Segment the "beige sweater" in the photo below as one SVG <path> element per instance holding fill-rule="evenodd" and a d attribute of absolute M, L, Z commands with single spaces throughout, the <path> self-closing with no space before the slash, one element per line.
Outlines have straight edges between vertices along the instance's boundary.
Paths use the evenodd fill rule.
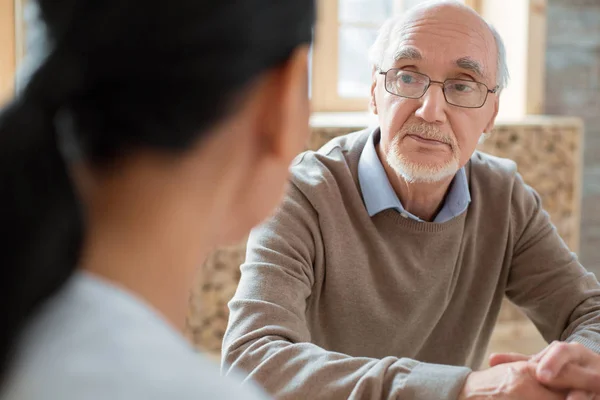
<path fill-rule="evenodd" d="M 564 244 L 540 204 L 540 197 L 522 181 L 513 162 L 476 152 L 466 166 L 472 201 L 465 213 L 443 224 L 422 222 L 402 217 L 396 210 L 386 210 L 370 218 L 364 206 L 357 178 L 357 163 L 370 132 L 363 131 L 335 139 L 317 152 L 305 152 L 294 161 L 290 188 L 282 206 L 271 219 L 251 233 L 239 288 L 230 305 L 231 314 L 223 349 L 223 372 L 228 373 L 230 365 L 242 369 L 278 399 L 455 399 L 471 369 L 480 365 L 505 294 L 525 311 L 547 340 L 576 340 L 596 350 L 600 349 L 600 287 L 593 274 L 587 272 Z"/>

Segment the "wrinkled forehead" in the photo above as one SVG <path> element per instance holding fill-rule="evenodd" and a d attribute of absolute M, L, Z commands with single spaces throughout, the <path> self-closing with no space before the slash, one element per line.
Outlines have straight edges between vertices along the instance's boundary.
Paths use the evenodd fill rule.
<path fill-rule="evenodd" d="M 387 44 L 384 51 L 382 69 L 387 69 L 407 60 L 414 60 L 426 64 L 430 64 L 440 68 L 457 68 L 469 70 L 482 79 L 490 80 L 495 79 L 497 66 L 497 51 L 494 38 L 488 26 L 481 18 L 471 15 L 453 15 L 453 13 L 435 12 L 430 10 L 423 12 L 416 12 L 402 19 L 397 20 L 391 27 Z"/>

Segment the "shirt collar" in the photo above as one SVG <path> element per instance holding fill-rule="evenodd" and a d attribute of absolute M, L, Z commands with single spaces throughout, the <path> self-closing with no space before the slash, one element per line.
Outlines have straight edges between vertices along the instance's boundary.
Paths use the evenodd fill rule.
<path fill-rule="evenodd" d="M 378 127 L 371 134 L 360 156 L 358 167 L 358 177 L 361 190 L 367 211 L 371 217 L 387 209 L 393 209 L 413 219 L 421 221 L 421 219 L 411 214 L 405 210 L 388 179 L 384 168 L 376 152 L 375 145 L 380 139 L 380 131 Z M 467 176 L 463 166 L 456 174 L 451 184 L 443 206 L 433 222 L 439 223 L 446 222 L 463 213 L 467 208 L 471 200 Z"/>

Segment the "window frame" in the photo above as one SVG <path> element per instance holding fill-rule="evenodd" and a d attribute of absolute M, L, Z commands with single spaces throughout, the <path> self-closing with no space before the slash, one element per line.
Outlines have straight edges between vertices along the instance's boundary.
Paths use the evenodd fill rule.
<path fill-rule="evenodd" d="M 15 88 L 15 76 L 17 61 L 17 28 L 16 24 L 17 16 L 18 1 L 12 0 L 0 0 L 0 47 L 3 51 L 0 51 L 0 104 L 2 104 L 13 96 Z"/>
<path fill-rule="evenodd" d="M 339 47 L 339 29 L 341 25 L 338 16 L 338 10 L 339 0 L 317 0 L 317 22 L 315 28 L 315 40 L 313 45 L 312 64 L 311 101 L 313 112 L 368 112 L 369 97 L 359 98 L 349 98 L 338 96 Z M 477 11 L 481 10 L 481 0 L 464 0 L 465 4 L 471 7 Z M 393 0 L 394 10 L 402 10 L 402 0 Z"/>

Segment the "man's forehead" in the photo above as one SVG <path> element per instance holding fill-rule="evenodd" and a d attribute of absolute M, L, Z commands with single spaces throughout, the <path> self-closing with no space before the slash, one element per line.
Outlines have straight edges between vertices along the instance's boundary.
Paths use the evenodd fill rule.
<path fill-rule="evenodd" d="M 433 59 L 442 60 L 444 64 L 470 71 L 484 79 L 490 75 L 490 69 L 496 64 L 494 60 L 496 56 L 494 38 L 488 26 L 482 18 L 465 7 L 446 6 L 434 6 L 421 9 L 417 9 L 396 20 L 391 30 L 385 53 L 384 63 L 392 63 L 408 60 L 430 61 Z"/>
<path fill-rule="evenodd" d="M 458 68 L 471 72 L 476 75 L 483 78 L 487 78 L 487 74 L 484 66 L 484 62 L 473 56 L 466 55 L 450 59 L 449 63 Z M 426 58 L 418 48 L 410 46 L 403 46 L 393 53 L 392 58 L 394 63 L 400 63 L 406 61 L 420 61 Z"/>

